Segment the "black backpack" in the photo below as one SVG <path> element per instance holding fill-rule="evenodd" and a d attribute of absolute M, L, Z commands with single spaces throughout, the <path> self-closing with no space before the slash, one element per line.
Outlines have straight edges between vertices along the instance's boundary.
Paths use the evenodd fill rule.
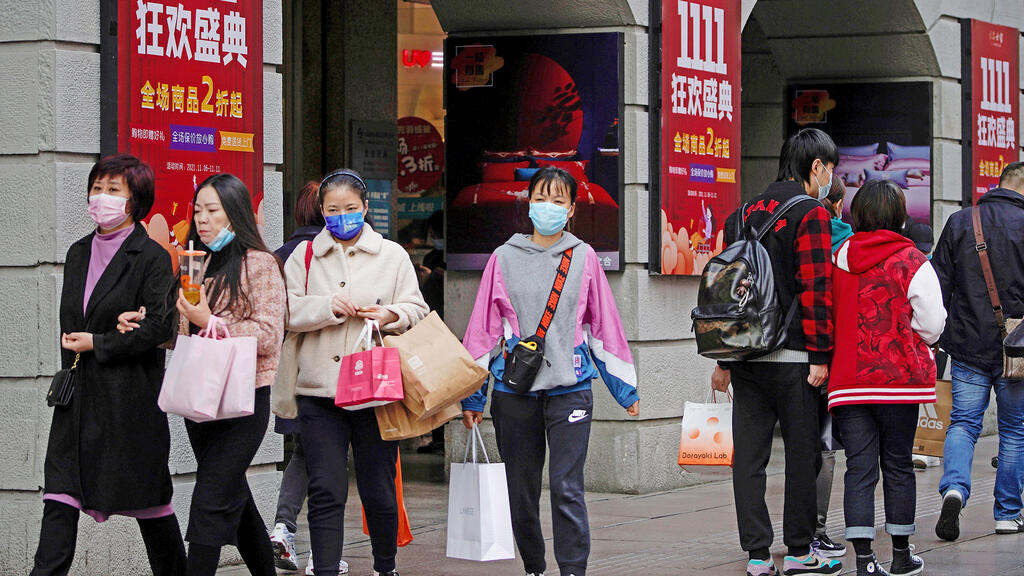
<path fill-rule="evenodd" d="M 785 345 L 787 328 L 800 304 L 795 299 L 784 319 L 776 292 L 772 264 L 767 251 L 760 241 L 787 210 L 803 201 L 817 201 L 807 195 L 801 194 L 784 202 L 760 229 L 755 232 L 744 220 L 745 206 L 741 208 L 739 238 L 710 260 L 703 271 L 698 289 L 697 304 L 691 313 L 699 354 L 712 359 L 734 361 L 750 360 L 777 350 Z"/>

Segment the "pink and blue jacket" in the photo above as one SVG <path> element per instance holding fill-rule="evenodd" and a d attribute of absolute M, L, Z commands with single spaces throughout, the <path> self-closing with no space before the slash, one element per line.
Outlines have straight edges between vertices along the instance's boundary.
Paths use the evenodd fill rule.
<path fill-rule="evenodd" d="M 566 231 L 557 243 L 546 249 L 534 243 L 525 235 L 517 234 L 493 253 L 485 269 L 463 344 L 481 366 L 488 367 L 495 380 L 495 391 L 514 393 L 503 384 L 504 350 L 516 345 L 521 336 L 535 333 L 550 293 L 563 252 L 573 248 L 572 260 L 560 301 L 545 339 L 545 362 L 529 395 L 556 395 L 590 389 L 593 378 L 601 376 L 612 395 L 621 406 L 628 407 L 638 400 L 636 371 L 613 295 L 594 249 Z M 483 411 L 488 389 L 486 381 L 480 390 L 461 403 L 464 410 Z"/>

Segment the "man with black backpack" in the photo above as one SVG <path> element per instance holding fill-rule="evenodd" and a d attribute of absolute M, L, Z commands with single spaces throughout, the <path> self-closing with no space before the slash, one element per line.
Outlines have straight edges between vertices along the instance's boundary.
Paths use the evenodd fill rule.
<path fill-rule="evenodd" d="M 784 541 L 788 549 L 783 568 L 784 576 L 839 574 L 842 562 L 823 558 L 810 548 L 816 526 L 815 479 L 821 460 L 818 417 L 819 387 L 826 383 L 833 344 L 831 236 L 830 215 L 818 201 L 828 195 L 839 154 L 837 146 L 828 135 L 818 129 L 803 129 L 784 144 L 780 163 L 791 178 L 775 182 L 726 220 L 726 244 L 757 234 L 770 262 L 781 325 L 764 324 L 778 332 L 762 355 L 752 359 L 719 362 L 712 377 L 712 387 L 724 392 L 732 381 L 734 392 L 733 434 L 735 444 L 733 482 L 741 547 L 749 553 L 748 576 L 774 576 L 777 572 L 769 551 L 774 537 L 765 500 L 767 466 L 776 422 L 781 424 L 786 459 Z M 809 201 L 788 201 L 809 196 Z"/>

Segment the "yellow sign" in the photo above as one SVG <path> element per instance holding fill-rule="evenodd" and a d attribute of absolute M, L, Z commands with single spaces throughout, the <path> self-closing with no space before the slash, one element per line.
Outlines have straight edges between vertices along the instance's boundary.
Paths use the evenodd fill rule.
<path fill-rule="evenodd" d="M 220 131 L 220 150 L 227 151 L 254 152 L 253 145 L 254 134 L 250 133 L 243 133 Z"/>

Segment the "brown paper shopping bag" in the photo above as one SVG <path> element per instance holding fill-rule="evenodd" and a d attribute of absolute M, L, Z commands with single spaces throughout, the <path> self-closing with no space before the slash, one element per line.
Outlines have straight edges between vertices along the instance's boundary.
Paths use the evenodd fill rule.
<path fill-rule="evenodd" d="M 408 331 L 400 335 L 384 337 L 384 345 L 400 349 L 403 382 L 405 389 L 404 405 L 421 420 L 427 419 L 449 406 L 459 402 L 478 390 L 488 376 L 488 371 L 477 365 L 469 353 L 436 313 L 434 311 Z"/>
<path fill-rule="evenodd" d="M 436 414 L 422 421 L 401 402 L 395 402 L 374 408 L 382 440 L 393 441 L 415 438 L 429 433 L 434 429 L 446 424 L 450 420 L 461 417 L 462 411 L 457 402 L 449 405 Z"/>
<path fill-rule="evenodd" d="M 939 380 L 936 384 L 936 393 L 937 401 L 933 404 L 921 404 L 919 410 L 919 419 L 913 449 L 913 454 L 942 457 L 946 432 L 950 424 L 950 417 L 952 406 L 952 382 L 947 380 Z"/>

